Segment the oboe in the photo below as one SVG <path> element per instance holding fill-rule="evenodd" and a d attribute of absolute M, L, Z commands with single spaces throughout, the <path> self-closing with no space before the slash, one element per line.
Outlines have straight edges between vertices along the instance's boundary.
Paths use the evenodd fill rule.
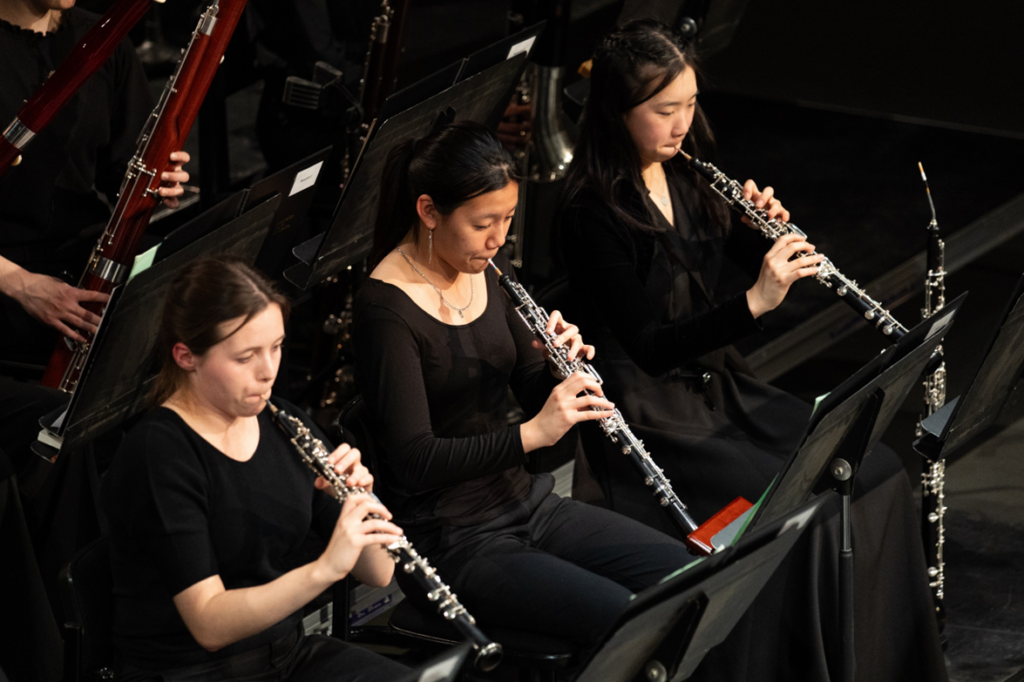
<path fill-rule="evenodd" d="M 694 158 L 684 152 L 680 151 L 694 170 L 708 181 L 712 189 L 724 199 L 732 209 L 745 216 L 760 230 L 765 237 L 775 241 L 788 234 L 795 234 L 806 238 L 806 234 L 794 225 L 777 219 L 768 219 L 766 210 L 756 208 L 752 202 L 744 198 L 742 186 L 728 177 L 713 165 Z M 906 334 L 908 330 L 896 320 L 880 303 L 875 301 L 852 280 L 842 275 L 827 256 L 819 265 L 815 278 L 827 287 L 835 287 L 836 293 L 867 320 L 874 322 L 874 326 L 884 334 L 897 340 Z M 798 254 L 802 256 L 817 254 L 813 252 Z"/>
<path fill-rule="evenodd" d="M 687 507 L 673 490 L 669 480 L 647 452 L 642 441 L 633 434 L 620 411 L 614 408 L 612 416 L 601 419 L 598 423 L 606 435 L 621 448 L 622 453 L 628 456 L 658 500 L 687 536 L 699 528 L 690 515 Z M 563 379 L 577 372 L 589 377 L 601 385 L 603 381 L 595 368 L 580 358 L 569 360 L 567 346 L 553 346 L 555 336 L 547 332 L 549 316 L 546 310 L 535 302 L 522 285 L 501 271 L 493 262 L 488 261 L 498 275 L 498 283 L 513 302 L 519 315 L 530 329 L 543 343 L 559 375 Z M 704 554 L 706 549 L 697 546 L 687 537 L 686 544 Z M 598 411 L 604 409 L 592 405 L 591 410 Z"/>
<path fill-rule="evenodd" d="M 929 583 L 933 593 L 940 631 L 944 629 L 945 619 L 943 603 L 944 595 L 944 514 L 946 510 L 944 503 L 944 458 L 934 461 L 924 458 L 922 475 L 922 532 L 928 568 Z M 934 205 L 923 166 L 919 162 L 919 167 L 933 217 L 928 226 L 927 268 L 924 305 L 921 319 L 928 319 L 941 310 L 945 304 L 944 271 L 944 243 L 941 238 Z M 936 348 L 931 364 L 937 368 L 924 378 L 924 412 L 922 420 L 938 411 L 945 404 L 946 392 L 946 368 L 943 359 L 943 351 L 941 345 Z M 917 437 L 924 435 L 923 427 L 920 420 L 917 427 Z"/>
<path fill-rule="evenodd" d="M 492 670 L 501 661 L 502 646 L 490 640 L 477 626 L 475 620 L 445 583 L 440 580 L 435 569 L 414 548 L 405 536 L 385 549 L 403 571 L 413 577 L 416 583 L 426 594 L 429 601 L 436 603 L 438 612 L 472 643 L 476 652 L 474 661 L 477 668 L 484 671 Z M 314 473 L 325 478 L 331 487 L 327 491 L 342 503 L 351 495 L 370 494 L 362 486 L 350 486 L 346 484 L 347 475 L 337 473 L 329 461 L 329 453 L 323 443 L 313 435 L 301 420 L 278 408 L 268 401 L 267 405 L 278 425 L 286 434 L 302 459 Z M 377 514 L 372 514 L 371 518 L 381 518 Z"/>

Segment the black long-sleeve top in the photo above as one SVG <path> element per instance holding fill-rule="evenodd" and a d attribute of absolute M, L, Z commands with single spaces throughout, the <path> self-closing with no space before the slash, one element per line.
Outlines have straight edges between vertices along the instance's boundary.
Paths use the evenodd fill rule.
<path fill-rule="evenodd" d="M 683 178 L 667 164 L 669 188 L 674 200 L 676 228 L 669 224 L 649 200 L 628 193 L 623 200 L 629 211 L 650 227 L 645 231 L 627 227 L 609 209 L 606 202 L 590 190 L 582 189 L 562 212 L 560 230 L 562 255 L 566 263 L 575 300 L 582 303 L 580 326 L 605 360 L 623 353 L 646 373 L 654 377 L 679 368 L 761 329 L 751 314 L 744 293 L 717 304 L 712 289 L 723 251 L 722 238 L 702 225 L 694 214 L 680 208 L 694 205 L 695 197 Z M 655 253 L 659 249 L 667 252 L 692 274 L 688 280 L 681 280 L 659 268 Z"/>
<path fill-rule="evenodd" d="M 494 272 L 486 272 L 488 303 L 483 315 L 466 325 L 447 325 L 420 308 L 398 287 L 372 278 L 363 286 L 356 301 L 354 334 L 357 380 L 367 406 L 376 447 L 376 475 L 382 479 L 379 492 L 400 525 L 420 546 L 432 544 L 441 525 L 468 526 L 492 520 L 524 503 L 534 482 L 524 469 L 525 457 L 518 425 L 508 426 L 507 394 L 509 386 L 529 416 L 539 411 L 556 382 L 539 351 L 531 346 L 533 337 L 498 284 Z M 504 272 L 512 272 L 506 259 L 495 259 Z"/>

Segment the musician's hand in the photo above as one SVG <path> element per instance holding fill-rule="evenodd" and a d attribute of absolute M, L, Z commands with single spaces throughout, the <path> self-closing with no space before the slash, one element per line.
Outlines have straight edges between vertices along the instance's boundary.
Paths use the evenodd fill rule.
<path fill-rule="evenodd" d="M 331 537 L 327 548 L 318 560 L 319 566 L 331 583 L 343 578 L 351 572 L 364 548 L 372 546 L 384 547 L 400 540 L 403 534 L 402 529 L 390 522 L 391 514 L 381 503 L 367 495 L 353 495 L 346 499 Z M 372 513 L 379 515 L 380 519 L 366 518 Z"/>
<path fill-rule="evenodd" d="M 743 194 L 744 198 L 754 203 L 757 208 L 767 210 L 769 220 L 777 218 L 785 222 L 789 222 L 790 218 L 790 214 L 774 196 L 774 191 L 772 187 L 766 187 L 763 191 L 758 189 L 756 183 L 752 180 L 747 180 L 743 187 Z M 745 215 L 741 221 L 753 228 L 757 229 Z"/>
<path fill-rule="evenodd" d="M 181 185 L 189 180 L 189 173 L 183 170 L 183 164 L 190 162 L 190 155 L 184 151 L 171 152 L 169 159 L 171 168 L 161 174 L 161 184 L 158 190 L 164 204 L 170 208 L 175 209 L 179 207 L 180 203 L 179 197 L 185 192 Z"/>
<path fill-rule="evenodd" d="M 5 260 L 4 264 L 13 267 L 6 270 L 0 290 L 18 302 L 30 315 L 75 341 L 86 343 L 86 338 L 80 334 L 79 330 L 94 334 L 101 319 L 99 315 L 84 308 L 82 303 L 93 302 L 104 304 L 109 300 L 109 295 L 101 292 L 78 289 L 56 278 L 27 271 Z"/>
<path fill-rule="evenodd" d="M 361 454 L 359 450 L 351 447 L 347 444 L 342 444 L 331 453 L 328 458 L 336 473 L 347 476 L 346 483 L 349 487 L 363 486 L 368 492 L 372 492 L 373 478 L 369 471 L 361 462 Z M 316 488 L 323 490 L 331 486 L 322 476 L 317 478 L 314 484 Z"/>
<path fill-rule="evenodd" d="M 578 327 L 565 320 L 557 309 L 550 314 L 546 330 L 547 334 L 556 336 L 552 343 L 557 348 L 569 343 L 568 358 L 571 362 L 581 354 L 589 360 L 594 358 L 595 352 L 594 347 L 583 343 Z M 544 343 L 537 338 L 531 343 L 535 348 L 544 349 Z M 549 360 L 548 354 L 545 349 L 545 357 Z"/>
<path fill-rule="evenodd" d="M 497 134 L 500 141 L 509 151 L 515 151 L 517 147 L 529 142 L 531 129 L 530 118 L 530 104 L 524 104 L 510 103 L 498 125 Z"/>
<path fill-rule="evenodd" d="M 587 420 L 596 420 L 611 416 L 615 405 L 604 398 L 601 386 L 592 378 L 579 373 L 574 373 L 553 389 L 541 411 L 532 419 L 521 425 L 520 433 L 525 453 L 535 449 L 553 445 L 575 424 Z M 599 410 L 590 410 L 591 406 L 604 408 Z M 582 394 L 587 391 L 594 395 Z"/>
<path fill-rule="evenodd" d="M 793 258 L 797 253 L 814 251 L 815 247 L 797 234 L 789 234 L 780 238 L 772 247 L 764 257 L 760 274 L 756 283 L 746 294 L 749 308 L 755 319 L 780 305 L 793 282 L 801 278 L 815 275 L 818 270 L 818 265 L 825 259 L 821 254 Z"/>

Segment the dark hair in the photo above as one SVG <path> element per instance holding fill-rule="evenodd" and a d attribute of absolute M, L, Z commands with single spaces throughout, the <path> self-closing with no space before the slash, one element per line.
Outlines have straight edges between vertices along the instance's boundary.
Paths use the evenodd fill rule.
<path fill-rule="evenodd" d="M 694 47 L 677 32 L 654 20 L 637 20 L 629 23 L 606 36 L 593 56 L 590 93 L 586 105 L 581 132 L 567 176 L 563 204 L 570 203 L 580 190 L 588 188 L 605 201 L 616 218 L 633 229 L 650 229 L 646 224 L 624 206 L 624 200 L 633 190 L 643 196 L 647 194 L 641 174 L 641 160 L 624 120 L 626 112 L 654 97 L 689 67 L 700 77 L 699 63 Z M 677 163 L 672 166 L 691 176 L 699 201 L 700 215 L 724 232 L 729 226 L 728 212 L 710 188 L 685 165 Z M 697 158 L 706 158 L 714 151 L 714 139 L 708 123 L 698 103 L 692 124 L 683 142 L 683 149 Z"/>
<path fill-rule="evenodd" d="M 159 405 L 185 385 L 187 374 L 176 362 L 172 355 L 172 347 L 179 342 L 188 347 L 193 354 L 202 356 L 212 347 L 229 337 L 270 304 L 278 304 L 286 320 L 290 310 L 289 301 L 268 278 L 240 259 L 232 256 L 218 256 L 194 260 L 181 268 L 170 285 L 164 304 L 156 348 L 160 370 L 150 395 L 150 405 Z M 221 323 L 244 316 L 243 323 L 226 335 L 220 330 Z"/>
<path fill-rule="evenodd" d="M 370 266 L 375 267 L 402 239 L 410 228 L 417 232 L 419 224 L 416 203 L 419 196 L 428 194 L 441 215 L 448 215 L 463 203 L 479 195 L 502 189 L 512 181 L 518 182 L 523 179 L 517 174 L 513 160 L 492 131 L 475 122 L 465 121 L 441 125 L 420 140 L 408 140 L 393 147 L 388 154 L 381 181 L 381 193 Z"/>

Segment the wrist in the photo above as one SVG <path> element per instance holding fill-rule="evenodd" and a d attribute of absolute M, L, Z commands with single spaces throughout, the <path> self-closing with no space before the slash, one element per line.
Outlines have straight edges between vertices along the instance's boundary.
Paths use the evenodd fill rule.
<path fill-rule="evenodd" d="M 763 302 L 753 288 L 746 292 L 747 306 L 753 318 L 757 319 L 769 310 L 763 303 Z"/>
<path fill-rule="evenodd" d="M 348 573 L 340 573 L 332 567 L 329 561 L 326 559 L 326 551 L 320 557 L 309 565 L 310 571 L 310 582 L 322 591 L 324 589 L 345 578 Z"/>
<path fill-rule="evenodd" d="M 0 258 L 0 293 L 11 298 L 18 300 L 25 287 L 25 276 L 28 272 L 16 264 L 5 259 Z"/>
<path fill-rule="evenodd" d="M 540 431 L 536 423 L 536 416 L 535 418 L 523 423 L 519 425 L 520 431 L 520 438 L 522 443 L 524 454 L 544 446 L 541 442 Z"/>

